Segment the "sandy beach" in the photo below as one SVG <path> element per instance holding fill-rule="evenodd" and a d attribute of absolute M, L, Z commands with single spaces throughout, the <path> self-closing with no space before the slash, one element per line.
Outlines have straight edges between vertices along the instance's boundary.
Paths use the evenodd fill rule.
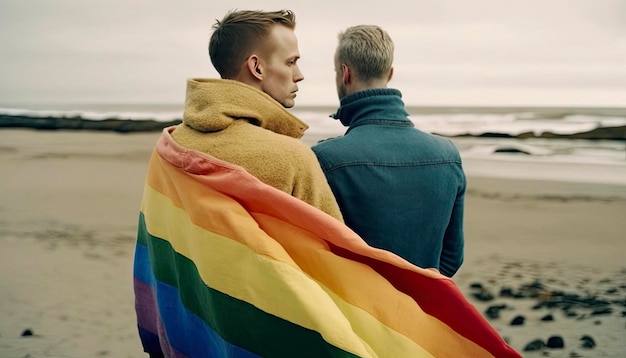
<path fill-rule="evenodd" d="M 132 285 L 132 266 L 136 224 L 148 159 L 159 133 L 123 134 L 105 132 L 10 130 L 0 130 L 0 315 L 0 356 L 10 358 L 39 357 L 144 357 L 136 330 Z M 626 357 L 626 193 L 626 183 L 616 184 L 513 179 L 472 174 L 472 162 L 468 161 L 468 190 L 465 215 L 466 261 L 454 280 L 482 313 L 495 305 L 500 317 L 490 319 L 495 329 L 515 348 L 527 357 Z M 522 351 L 534 339 L 546 342 L 553 336 L 562 337 L 564 347 Z M 551 307 L 537 304 L 566 294 L 568 306 L 555 304 Z M 583 348 L 584 336 L 592 338 L 595 346 Z M 510 325 L 515 316 L 524 316 L 524 324 Z M 528 285 L 536 289 L 530 294 Z"/>

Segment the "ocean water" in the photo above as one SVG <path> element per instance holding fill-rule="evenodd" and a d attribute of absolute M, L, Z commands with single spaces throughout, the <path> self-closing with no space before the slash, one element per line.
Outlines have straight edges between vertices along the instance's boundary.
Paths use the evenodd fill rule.
<path fill-rule="evenodd" d="M 419 129 L 451 138 L 460 151 L 466 173 L 476 176 L 521 179 L 552 180 L 570 182 L 608 184 L 620 186 L 618 196 L 623 196 L 626 191 L 626 109 L 609 109 L 593 108 L 577 109 L 555 108 L 476 108 L 408 107 L 410 118 Z M 327 117 L 333 112 L 333 108 L 325 108 L 326 112 L 316 108 L 293 112 L 312 126 L 303 139 L 311 144 L 325 138 L 342 135 L 346 129 L 337 121 Z M 577 139 L 580 134 L 603 128 L 609 132 L 612 139 Z M 559 134 L 559 138 L 540 138 L 543 132 Z M 534 137 L 524 138 L 514 138 L 523 133 L 533 133 Z M 487 133 L 492 133 L 490 137 L 483 137 Z"/>
<path fill-rule="evenodd" d="M 527 179 L 539 179 L 612 184 L 626 186 L 626 108 L 543 108 L 519 107 L 407 107 L 410 117 L 418 129 L 451 138 L 460 150 L 466 171 L 473 175 Z M 96 121 L 113 118 L 122 120 L 167 122 L 182 119 L 183 105 L 153 104 L 74 104 L 70 105 L 52 105 L 6 106 L 0 107 L 0 115 L 30 118 L 79 118 Z M 338 121 L 329 117 L 337 108 L 332 106 L 297 107 L 289 110 L 311 126 L 302 139 L 310 146 L 320 140 L 343 135 L 347 129 Z M 603 139 L 580 139 L 600 131 Z M 541 138 L 544 133 L 550 133 L 554 138 Z"/>

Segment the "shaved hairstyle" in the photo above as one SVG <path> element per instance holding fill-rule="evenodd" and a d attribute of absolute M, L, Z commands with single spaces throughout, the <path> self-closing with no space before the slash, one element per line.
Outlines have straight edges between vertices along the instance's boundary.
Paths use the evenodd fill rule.
<path fill-rule="evenodd" d="M 345 64 L 353 68 L 360 80 L 364 82 L 368 82 L 373 79 L 379 79 L 387 76 L 392 67 L 393 61 L 394 45 L 392 40 L 388 33 L 377 25 L 357 25 L 349 28 L 338 34 L 339 43 L 336 52 L 336 58 L 340 64 Z"/>
<path fill-rule="evenodd" d="M 229 79 L 236 77 L 241 65 L 256 49 L 263 48 L 274 24 L 280 24 L 295 30 L 295 15 L 291 10 L 269 11 L 271 12 L 248 10 L 240 11 L 230 10 L 221 21 L 217 20 L 213 27 L 214 31 L 211 35 L 208 48 L 211 62 L 222 78 Z"/>

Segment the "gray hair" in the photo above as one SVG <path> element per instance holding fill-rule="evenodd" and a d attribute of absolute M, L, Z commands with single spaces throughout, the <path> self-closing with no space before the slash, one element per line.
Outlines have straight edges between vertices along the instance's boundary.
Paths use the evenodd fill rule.
<path fill-rule="evenodd" d="M 345 64 L 353 68 L 360 80 L 366 82 L 373 79 L 379 79 L 387 76 L 392 67 L 393 61 L 394 45 L 392 40 L 388 33 L 377 25 L 357 25 L 349 28 L 342 32 L 338 35 L 339 43 L 336 52 L 336 60 L 341 64 Z"/>

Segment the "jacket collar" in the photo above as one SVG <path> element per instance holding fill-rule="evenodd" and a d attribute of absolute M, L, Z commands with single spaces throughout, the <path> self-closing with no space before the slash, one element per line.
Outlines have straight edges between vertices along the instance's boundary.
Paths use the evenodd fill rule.
<path fill-rule="evenodd" d="M 401 92 L 397 89 L 383 88 L 374 88 L 353 93 L 342 98 L 340 102 L 340 106 L 335 114 L 331 115 L 332 118 L 339 119 L 344 126 L 353 127 L 357 125 L 369 123 L 372 121 L 395 121 L 410 122 L 402 98 Z"/>

